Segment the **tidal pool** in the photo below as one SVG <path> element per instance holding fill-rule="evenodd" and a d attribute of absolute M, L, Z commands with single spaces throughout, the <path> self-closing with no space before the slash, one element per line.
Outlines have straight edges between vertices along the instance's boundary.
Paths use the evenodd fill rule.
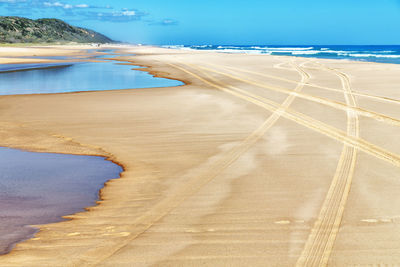
<path fill-rule="evenodd" d="M 29 225 L 44 224 L 63 220 L 62 216 L 78 212 L 89 206 L 93 206 L 98 198 L 98 193 L 106 181 L 118 177 L 122 171 L 121 167 L 100 157 L 27 152 L 18 150 L 0 147 L 0 254 L 8 253 L 16 243 L 33 236 L 37 230 Z M 34 94 L 126 89 L 177 86 L 182 85 L 180 81 L 154 77 L 148 73 L 132 69 L 136 66 L 121 64 L 116 61 L 104 60 L 108 58 L 121 55 L 115 54 L 110 50 L 98 50 L 107 54 L 91 57 L 102 62 L 72 62 L 21 64 L 0 64 L 0 95 Z M 56 58 L 62 60 L 76 60 L 72 58 Z"/>
<path fill-rule="evenodd" d="M 83 211 L 85 207 L 93 206 L 99 197 L 99 191 L 106 181 L 119 177 L 122 170 L 120 166 L 101 157 L 28 152 L 6 148 L 0 148 L 0 254 L 4 254 L 10 251 L 15 243 L 31 237 L 37 230 L 28 225 L 42 224 L 61 221 L 61 216 Z"/>
<path fill-rule="evenodd" d="M 110 61 L 102 62 L 70 62 L 34 64 L 6 64 L 0 65 L 0 95 L 33 94 L 89 91 L 146 88 L 163 87 L 167 87 L 183 85 L 181 81 L 155 77 L 146 72 L 136 70 L 132 70 L 135 66 L 123 64 L 122 62 Z M 106 55 L 103 57 L 111 57 Z"/>

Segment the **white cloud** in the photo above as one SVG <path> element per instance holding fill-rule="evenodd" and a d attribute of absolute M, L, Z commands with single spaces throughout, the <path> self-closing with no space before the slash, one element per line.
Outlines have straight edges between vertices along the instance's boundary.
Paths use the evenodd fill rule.
<path fill-rule="evenodd" d="M 136 12 L 132 10 L 125 10 L 127 11 L 123 11 L 121 14 L 125 16 L 135 16 L 136 14 Z"/>
<path fill-rule="evenodd" d="M 45 2 L 42 4 L 46 7 L 58 7 L 66 9 L 81 8 L 89 8 L 90 6 L 86 4 L 82 4 L 72 5 L 59 2 Z"/>
<path fill-rule="evenodd" d="M 141 20 L 142 18 L 143 17 L 147 15 L 147 13 L 139 11 L 135 9 L 129 9 L 125 8 L 118 11 L 102 12 L 87 12 L 83 14 L 85 14 L 87 18 L 92 19 L 104 21 L 117 22 L 125 22 Z"/>
<path fill-rule="evenodd" d="M 177 25 L 180 23 L 176 20 L 167 18 L 165 19 L 164 19 L 160 21 L 151 21 L 150 20 L 149 25 L 153 25 L 170 26 Z"/>
<path fill-rule="evenodd" d="M 62 19 L 69 19 L 73 18 L 77 20 L 95 20 L 119 23 L 123 23 L 143 20 L 143 18 L 149 16 L 149 13 L 133 8 L 128 8 L 116 9 L 110 5 L 101 6 L 103 5 L 91 5 L 84 2 L 73 4 L 68 0 L 0 0 L 0 7 L 4 7 L 8 10 L 9 15 L 24 16 L 28 17 L 34 15 L 41 16 L 45 13 L 47 18 L 49 13 L 53 13 L 50 16 Z M 173 19 L 165 18 L 166 19 L 159 20 L 153 19 L 144 21 L 151 25 L 165 25 L 163 26 L 177 25 L 179 22 Z M 86 0 L 75 0 L 78 1 L 88 1 Z"/>
<path fill-rule="evenodd" d="M 0 0 L 0 3 L 17 3 L 26 2 L 26 0 Z"/>
<path fill-rule="evenodd" d="M 43 6 L 50 7 L 59 7 L 64 6 L 59 2 L 55 2 L 53 3 L 47 2 L 42 3 L 45 5 Z"/>
<path fill-rule="evenodd" d="M 89 8 L 89 5 L 85 4 L 79 4 L 74 6 L 77 8 Z"/>
<path fill-rule="evenodd" d="M 164 24 L 174 24 L 177 23 L 173 20 L 169 19 L 165 19 L 161 22 Z"/>

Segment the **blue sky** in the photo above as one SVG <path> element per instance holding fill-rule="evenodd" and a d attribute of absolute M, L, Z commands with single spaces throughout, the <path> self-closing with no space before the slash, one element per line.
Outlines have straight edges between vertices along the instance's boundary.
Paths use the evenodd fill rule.
<path fill-rule="evenodd" d="M 0 15 L 16 15 L 32 18 L 53 17 L 62 19 L 74 25 L 90 28 L 105 34 L 113 39 L 128 42 L 150 44 L 279 44 L 285 45 L 308 44 L 400 44 L 400 0 L 302 0 L 249 0 L 245 1 L 225 0 L 139 0 L 17 0 L 0 0 Z"/>

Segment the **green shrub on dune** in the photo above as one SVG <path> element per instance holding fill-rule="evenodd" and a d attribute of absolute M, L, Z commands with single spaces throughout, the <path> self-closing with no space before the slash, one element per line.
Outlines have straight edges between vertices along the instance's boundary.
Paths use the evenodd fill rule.
<path fill-rule="evenodd" d="M 0 43 L 42 43 L 65 42 L 90 43 L 110 43 L 114 41 L 101 34 L 91 30 L 72 26 L 61 20 L 55 19 L 41 19 L 33 20 L 20 17 L 0 16 Z"/>

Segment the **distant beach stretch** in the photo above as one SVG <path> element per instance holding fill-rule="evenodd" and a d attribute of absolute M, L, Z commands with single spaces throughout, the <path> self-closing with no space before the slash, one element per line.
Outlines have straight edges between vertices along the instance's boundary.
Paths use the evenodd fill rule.
<path fill-rule="evenodd" d="M 398 46 L 178 46 L 159 47 L 153 46 L 105 45 L 101 48 L 112 52 L 112 61 L 87 57 L 97 53 L 96 48 L 84 45 L 38 47 L 0 47 L 0 67 L 0 71 L 16 64 L 64 64 L 68 61 L 86 61 L 71 67 L 53 69 L 63 82 L 52 92 L 52 86 L 29 86 L 28 80 L 48 75 L 40 70 L 3 73 L 8 85 L 21 85 L 27 94 L 15 94 L 9 86 L 0 85 L 0 146 L 38 152 L 104 157 L 124 168 L 119 178 L 113 176 L 100 191 L 97 204 L 75 214 L 67 214 L 64 221 L 36 226 L 39 230 L 32 238 L 18 243 L 8 254 L 0 255 L 0 266 L 327 266 L 397 266 L 400 262 L 400 145 L 398 141 L 400 122 L 400 71 Z M 134 77 L 144 77 L 140 86 L 129 86 L 132 72 Z M 92 75 L 94 87 L 85 86 L 84 75 Z M 111 82 L 122 86 L 109 87 L 107 74 L 117 78 Z M 65 72 L 75 73 L 78 83 L 69 80 Z"/>

